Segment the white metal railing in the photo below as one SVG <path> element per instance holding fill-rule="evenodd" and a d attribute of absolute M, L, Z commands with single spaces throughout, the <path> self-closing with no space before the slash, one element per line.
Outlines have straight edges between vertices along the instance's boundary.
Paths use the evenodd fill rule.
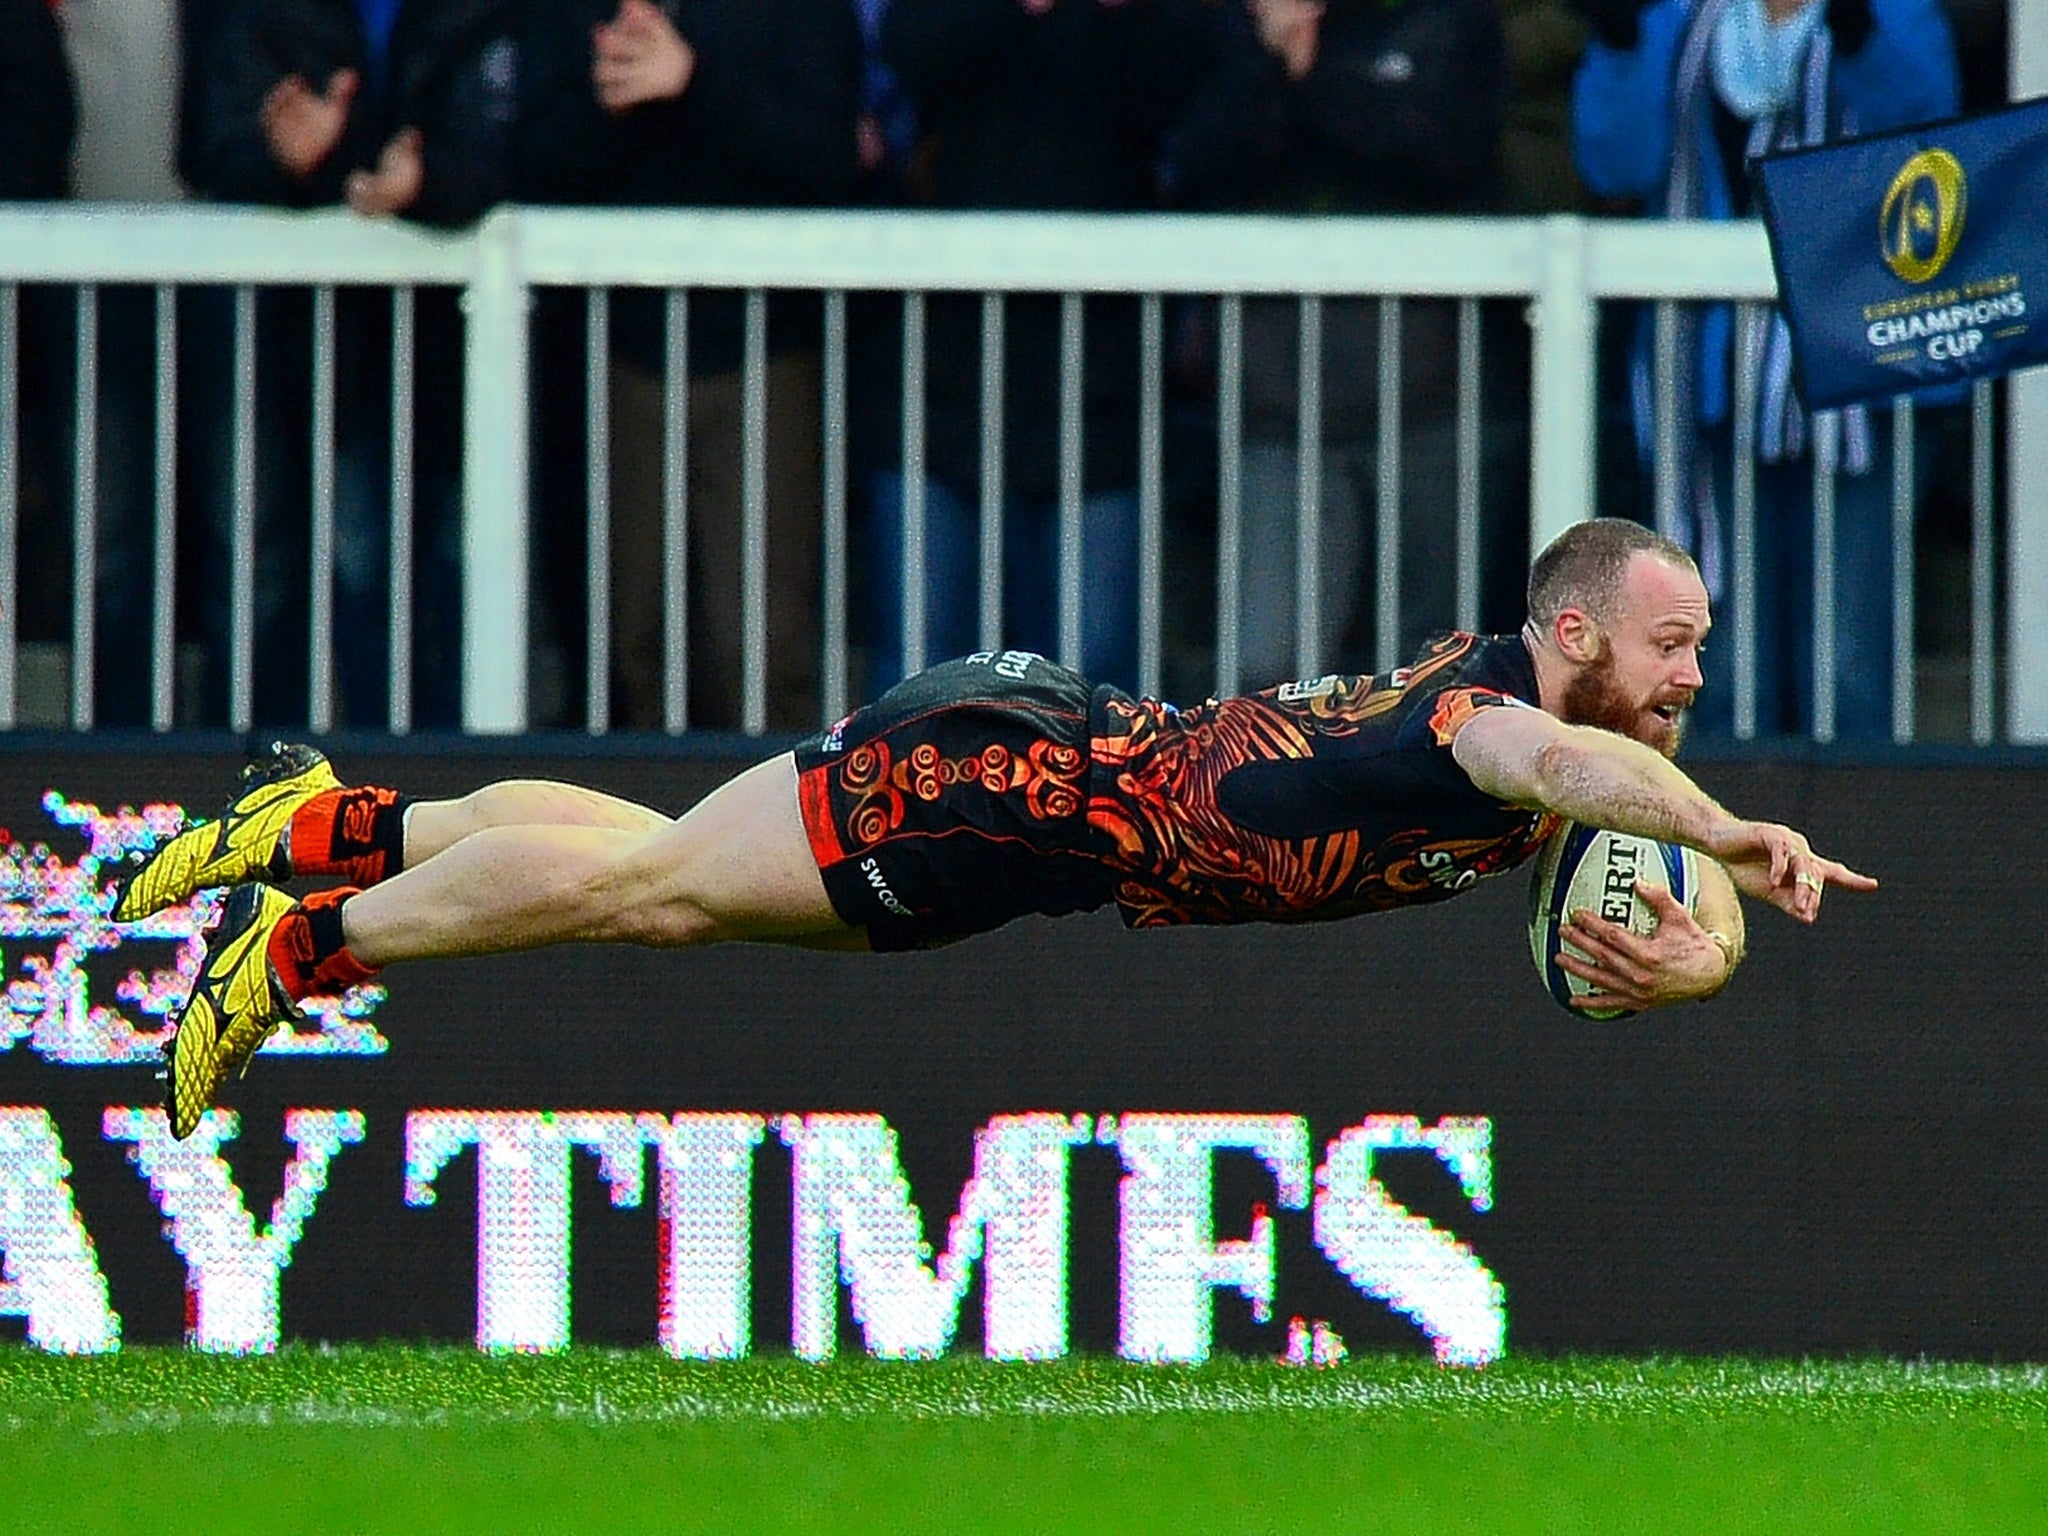
<path fill-rule="evenodd" d="M 336 212 L 293 214 L 235 208 L 0 207 L 0 431 L 0 603 L 12 597 L 15 505 L 8 319 L 19 283 L 461 286 L 467 334 L 464 469 L 463 724 L 476 733 L 517 732 L 528 725 L 528 310 L 537 286 L 806 289 L 827 294 L 827 402 L 846 385 L 831 373 L 832 327 L 848 291 L 1174 295 L 1527 297 L 1533 332 L 1530 511 L 1532 546 L 1593 510 L 1597 302 L 1613 298 L 1771 300 L 1776 289 L 1758 226 L 1552 219 L 1281 219 L 1253 216 L 1127 216 L 501 209 L 464 234 L 439 234 Z M 2048 741 L 2048 605 L 2014 600 L 2005 610 L 2006 740 Z M 2042 572 L 2012 567 L 2048 545 L 2048 505 L 2010 502 L 2005 547 L 2014 597 L 2041 589 Z M 2018 481 L 2048 435 L 2035 410 L 2014 412 L 2009 442 Z M 0 616 L 0 725 L 12 720 L 13 606 Z M 1980 592 L 1986 717 L 1976 735 L 1989 741 L 1989 590 Z M 844 526 L 842 481 L 824 488 L 827 529 Z"/>

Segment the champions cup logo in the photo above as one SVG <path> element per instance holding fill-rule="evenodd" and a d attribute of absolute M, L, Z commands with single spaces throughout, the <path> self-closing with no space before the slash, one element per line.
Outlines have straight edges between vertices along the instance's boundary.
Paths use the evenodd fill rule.
<path fill-rule="evenodd" d="M 1966 177 L 1961 163 L 1948 151 L 1933 148 L 1911 156 L 1895 175 L 1885 196 L 1880 215 L 1880 247 L 1885 264 L 1898 278 L 1911 283 L 1925 283 L 1937 275 L 1950 260 L 1960 239 L 1966 206 Z"/>

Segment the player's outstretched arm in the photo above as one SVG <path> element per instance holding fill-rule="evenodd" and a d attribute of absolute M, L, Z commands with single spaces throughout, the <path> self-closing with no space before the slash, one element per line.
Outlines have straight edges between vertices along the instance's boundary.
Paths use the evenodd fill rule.
<path fill-rule="evenodd" d="M 1673 764 L 1651 748 L 1612 732 L 1565 724 L 1546 712 L 1528 707 L 1481 710 L 1465 722 L 1451 743 L 1454 759 L 1476 786 L 1510 804 L 1549 810 L 1573 821 L 1683 844 L 1721 861 L 1739 889 L 1809 923 L 1817 916 L 1823 891 L 1830 883 L 1854 890 L 1875 890 L 1877 881 L 1814 853 L 1802 834 L 1776 823 L 1745 821 L 1730 814 Z"/>

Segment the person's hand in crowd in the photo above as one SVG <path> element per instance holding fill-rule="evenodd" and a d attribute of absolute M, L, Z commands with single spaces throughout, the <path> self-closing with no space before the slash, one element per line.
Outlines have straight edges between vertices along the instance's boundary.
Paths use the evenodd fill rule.
<path fill-rule="evenodd" d="M 856 147 L 859 166 L 864 174 L 873 173 L 880 168 L 887 156 L 886 142 L 878 121 L 874 113 L 863 113 L 856 122 Z"/>
<path fill-rule="evenodd" d="M 385 146 L 374 170 L 359 170 L 348 175 L 343 191 L 348 207 L 365 216 L 395 215 L 404 213 L 418 200 L 424 181 L 424 164 L 421 133 L 414 127 L 403 128 Z"/>
<path fill-rule="evenodd" d="M 359 79 L 355 71 L 342 68 L 330 76 L 324 92 L 317 92 L 297 73 L 280 80 L 265 96 L 260 113 L 261 125 L 273 159 L 288 173 L 298 178 L 309 175 L 331 154 L 343 135 Z"/>
<path fill-rule="evenodd" d="M 1300 81 L 1313 69 L 1318 53 L 1321 22 L 1325 13 L 1325 0 L 1251 0 L 1252 15 L 1262 44 L 1282 62 L 1289 81 Z"/>
<path fill-rule="evenodd" d="M 680 97 L 688 88 L 696 67 L 696 51 L 661 10 L 648 0 L 622 0 L 615 18 L 594 28 L 593 82 L 599 102 L 608 112 L 621 113 L 650 102 Z"/>

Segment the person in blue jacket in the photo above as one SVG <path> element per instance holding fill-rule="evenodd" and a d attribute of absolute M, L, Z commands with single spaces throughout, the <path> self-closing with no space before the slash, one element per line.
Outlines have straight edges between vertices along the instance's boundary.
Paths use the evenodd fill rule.
<path fill-rule="evenodd" d="M 1633 204 L 1651 217 L 1730 219 L 1754 214 L 1747 163 L 1766 152 L 1896 129 L 1957 113 L 1961 83 L 1949 25 L 1939 0 L 1586 0 L 1579 0 L 1593 33 L 1573 86 L 1573 139 L 1580 175 L 1595 197 Z M 1814 461 L 1835 472 L 1834 735 L 1880 737 L 1890 730 L 1892 456 L 1889 425 L 1861 407 L 1806 415 L 1792 392 L 1789 335 L 1776 312 L 1759 317 L 1751 357 L 1759 359 L 1756 504 L 1757 730 L 1763 734 L 1810 730 L 1817 723 L 1812 666 Z M 1732 590 L 1732 413 L 1736 310 L 1717 305 L 1682 312 L 1678 370 L 1681 518 L 1714 593 Z M 1709 654 L 1701 728 L 1729 729 L 1733 645 L 1724 641 Z M 1650 315 L 1645 313 L 1629 379 L 1639 446 L 1647 463 L 1651 438 Z"/>

